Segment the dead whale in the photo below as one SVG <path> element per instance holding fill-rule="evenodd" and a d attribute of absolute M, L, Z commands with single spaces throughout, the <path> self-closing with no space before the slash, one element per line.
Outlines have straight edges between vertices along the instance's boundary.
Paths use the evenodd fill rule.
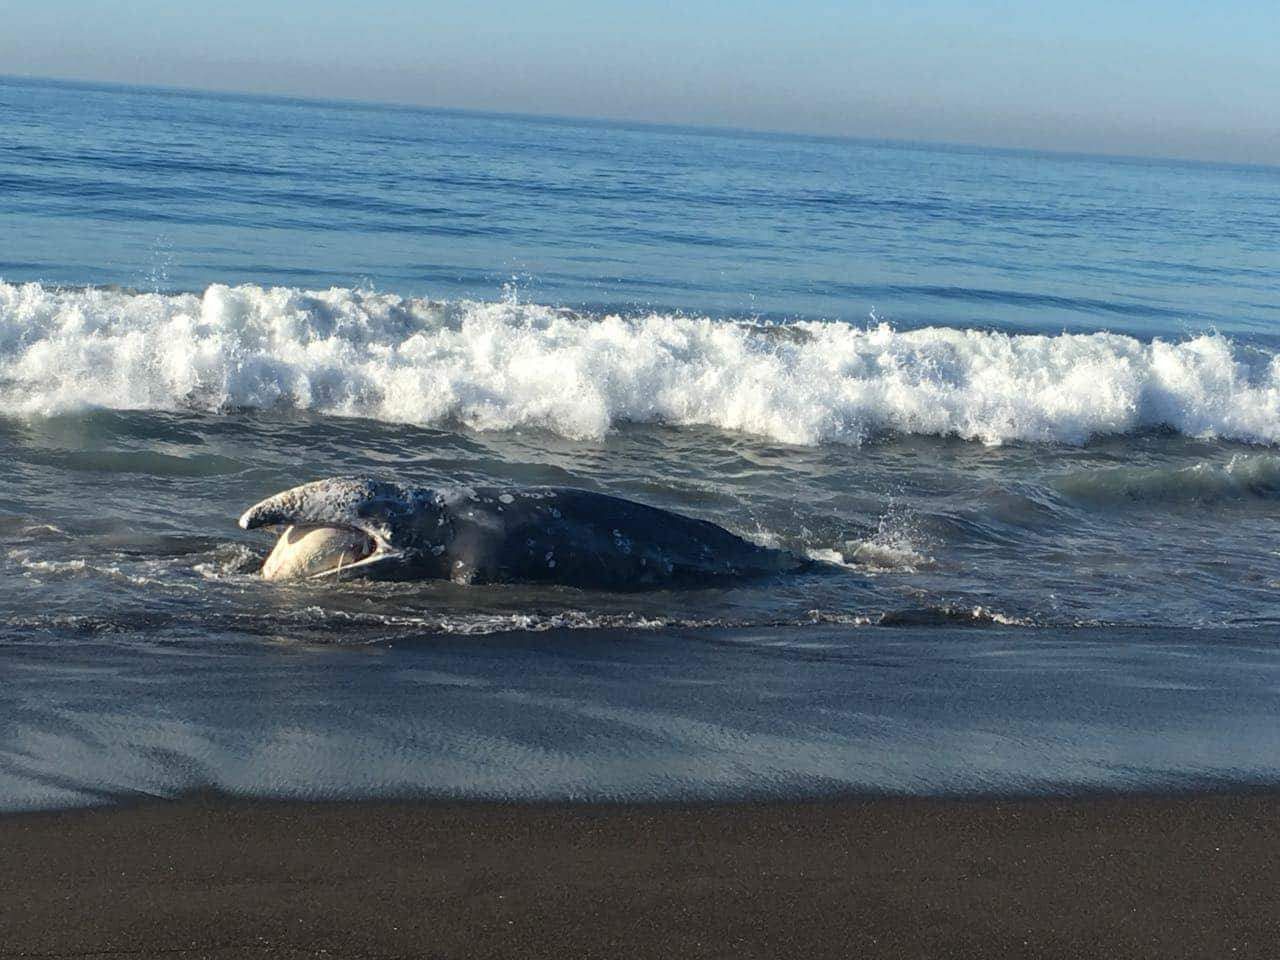
<path fill-rule="evenodd" d="M 573 488 L 497 486 L 424 489 L 369 478 L 334 478 L 305 484 L 267 498 L 244 513 L 239 522 L 243 529 L 272 528 L 282 532 L 261 573 L 268 580 L 351 576 L 387 580 L 446 579 L 462 583 L 543 583 L 617 590 L 696 585 L 797 570 L 813 563 L 788 552 L 756 545 L 712 523 L 621 498 Z"/>

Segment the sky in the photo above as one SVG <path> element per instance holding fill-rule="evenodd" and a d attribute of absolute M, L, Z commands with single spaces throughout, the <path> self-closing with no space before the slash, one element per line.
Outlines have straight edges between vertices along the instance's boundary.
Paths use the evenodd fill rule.
<path fill-rule="evenodd" d="M 390 0 L 336 3 L 325 0 L 222 0 L 197 6 L 172 0 L 0 0 L 0 74 L 405 103 L 444 107 L 1026 148 L 1280 164 L 1280 2 L 1276 0 L 1077 0 L 877 2 L 692 0 L 622 4 L 596 0 L 417 2 Z"/>

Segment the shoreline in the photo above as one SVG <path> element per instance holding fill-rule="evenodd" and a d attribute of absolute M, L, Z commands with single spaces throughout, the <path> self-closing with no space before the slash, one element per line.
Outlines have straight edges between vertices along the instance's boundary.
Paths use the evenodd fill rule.
<path fill-rule="evenodd" d="M 505 797 L 485 794 L 463 795 L 415 791 L 344 795 L 302 795 L 230 792 L 217 787 L 200 788 L 170 795 L 140 791 L 95 791 L 86 802 L 26 807 L 0 807 L 0 832 L 9 822 L 30 818 L 120 813 L 140 810 L 186 808 L 210 810 L 240 808 L 266 812 L 276 808 L 309 808 L 319 811 L 349 808 L 372 812 L 381 808 L 423 811 L 512 810 L 593 814 L 628 811 L 663 813 L 776 808 L 837 807 L 890 804 L 938 804 L 958 807 L 1074 803 L 1185 801 L 1216 798 L 1275 797 L 1280 803 L 1280 780 L 1206 777 L 1150 781 L 1127 786 L 1047 782 L 1040 788 L 930 790 L 918 792 L 851 788 L 842 784 L 827 789 L 794 787 L 783 793 L 761 792 L 732 792 L 720 796 L 708 795 L 604 798 L 593 796 Z"/>
<path fill-rule="evenodd" d="M 1280 789 L 1220 793 L 1001 799 L 854 798 L 785 802 L 585 805 L 378 801 L 301 802 L 236 800 L 207 794 L 176 801 L 1 815 L 0 955 L 222 957 L 384 956 L 899 957 L 1272 956 L 1280 945 Z"/>

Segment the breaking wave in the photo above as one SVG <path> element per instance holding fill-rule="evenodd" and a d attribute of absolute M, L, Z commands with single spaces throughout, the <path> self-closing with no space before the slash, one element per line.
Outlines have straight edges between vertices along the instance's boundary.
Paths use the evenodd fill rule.
<path fill-rule="evenodd" d="M 326 291 L 214 285 L 199 295 L 142 294 L 107 288 L 70 289 L 0 283 L 0 415 L 47 415 L 96 406 L 119 409 L 208 410 L 288 408 L 425 425 L 459 424 L 474 429 L 540 428 L 573 438 L 600 438 L 621 422 L 707 425 L 795 444 L 858 443 L 885 433 L 951 435 L 992 444 L 1013 441 L 1081 443 L 1093 436 L 1165 428 L 1189 435 L 1270 444 L 1280 441 L 1280 356 L 1212 333 L 1172 342 L 1106 334 L 1019 335 L 941 327 L 900 332 L 883 323 L 859 327 L 838 323 L 765 324 L 664 314 L 595 316 L 516 302 L 439 302 L 338 287 Z"/>

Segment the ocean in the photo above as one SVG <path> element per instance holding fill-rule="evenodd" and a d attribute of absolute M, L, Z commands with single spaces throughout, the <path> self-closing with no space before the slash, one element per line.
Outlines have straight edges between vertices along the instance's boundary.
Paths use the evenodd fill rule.
<path fill-rule="evenodd" d="M 1280 169 L 790 136 L 10 79 L 0 91 L 0 809 L 28 809 L 211 789 L 252 796 L 704 799 L 849 793 L 1028 793 L 1280 782 Z M 255 575 L 272 542 L 235 524 L 245 507 L 288 486 L 331 475 L 374 475 L 426 486 L 548 483 L 610 493 L 715 522 L 749 539 L 823 561 L 809 572 L 732 584 L 615 594 L 569 588 L 412 583 L 266 584 Z"/>

